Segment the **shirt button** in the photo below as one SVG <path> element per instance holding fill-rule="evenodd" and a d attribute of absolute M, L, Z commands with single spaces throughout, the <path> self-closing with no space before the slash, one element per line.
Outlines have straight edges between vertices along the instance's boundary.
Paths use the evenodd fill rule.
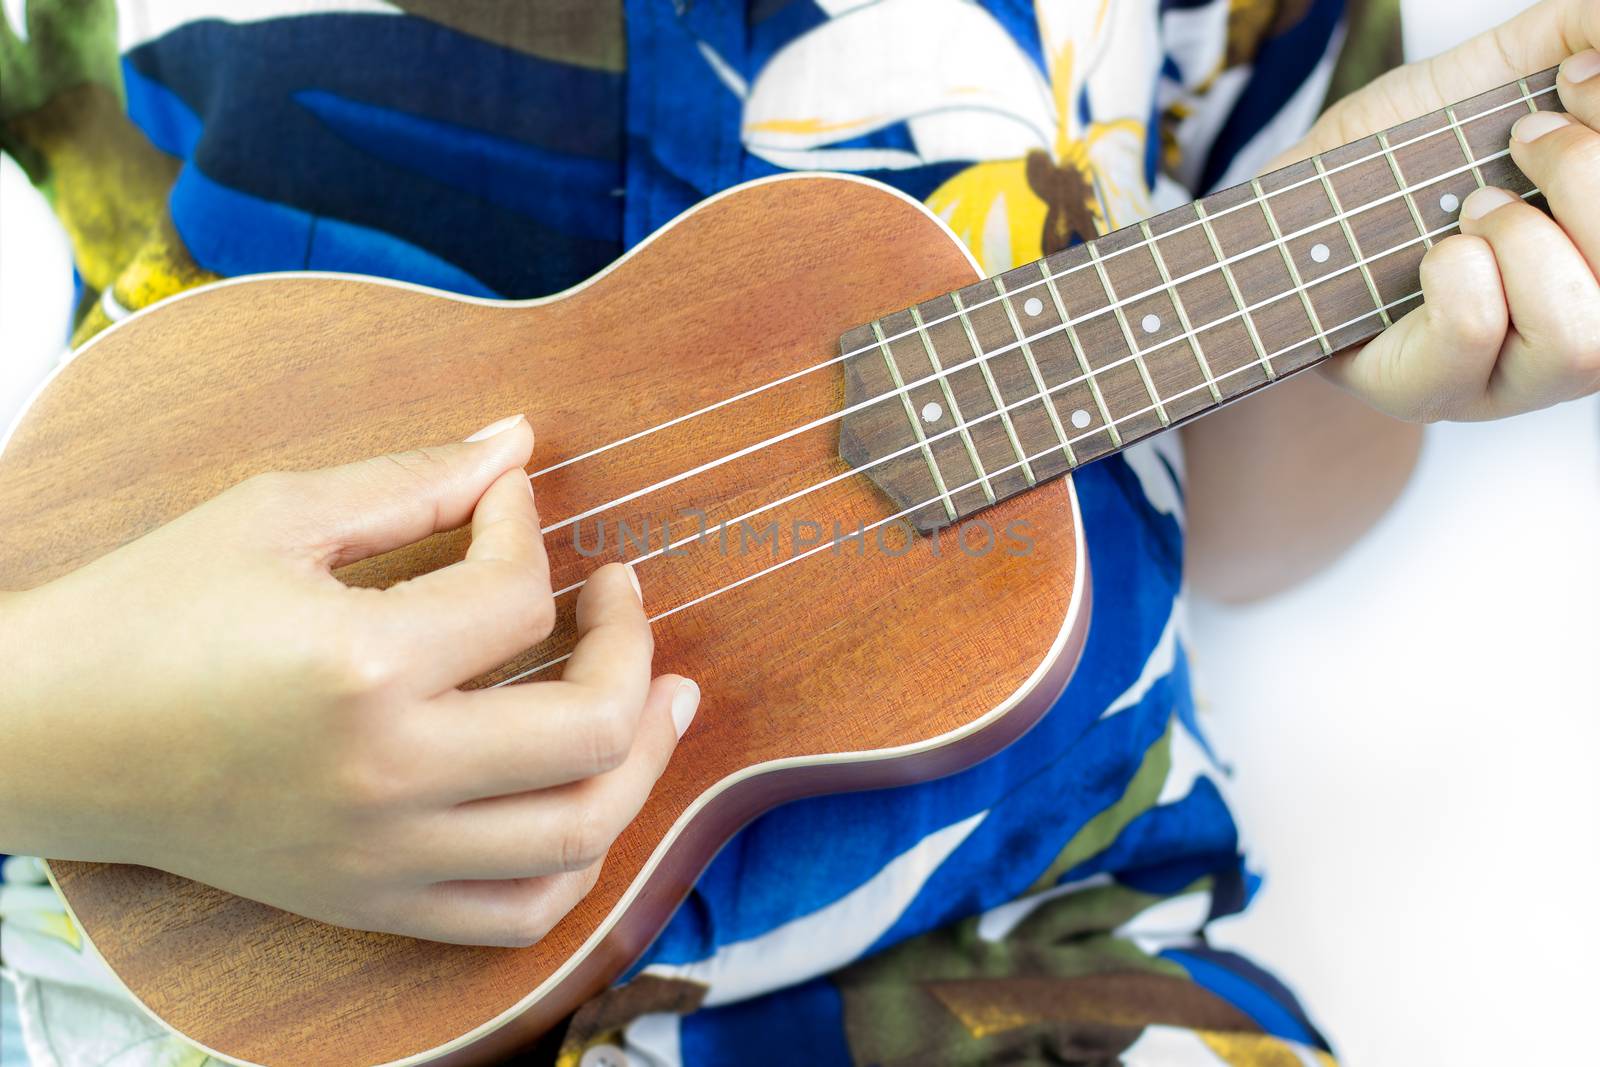
<path fill-rule="evenodd" d="M 615 1045 L 603 1044 L 589 1048 L 580 1058 L 579 1067 L 629 1067 L 629 1061 L 626 1053 Z"/>

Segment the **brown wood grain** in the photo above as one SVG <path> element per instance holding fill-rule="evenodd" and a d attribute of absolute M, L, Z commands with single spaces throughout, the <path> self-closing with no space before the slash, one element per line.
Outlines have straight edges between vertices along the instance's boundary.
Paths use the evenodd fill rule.
<path fill-rule="evenodd" d="M 0 587 L 29 587 L 96 558 L 257 470 L 318 466 L 460 435 L 506 412 L 526 411 L 539 430 L 538 469 L 825 360 L 831 367 L 537 479 L 542 517 L 554 523 L 828 413 L 861 410 L 605 513 L 606 525 L 577 523 L 551 542 L 552 574 L 559 589 L 608 559 L 680 545 L 641 569 L 662 668 L 696 676 L 707 694 L 700 714 L 647 808 L 613 850 L 597 890 L 538 947 L 520 951 L 451 947 L 324 927 L 156 871 L 84 863 L 53 868 L 75 912 L 125 983 L 159 1014 L 203 1044 L 247 1061 L 320 1065 L 374 1063 L 427 1053 L 510 1012 L 570 957 L 579 963 L 564 982 L 491 1037 L 451 1054 L 464 1064 L 507 1052 L 590 994 L 642 949 L 720 841 L 762 807 L 808 792 L 892 783 L 960 767 L 1017 735 L 1063 683 L 1082 633 L 1061 628 L 1081 568 L 1065 472 L 1363 342 L 1411 308 L 1425 234 L 1454 224 L 1447 204 L 1485 183 L 1532 192 L 1502 151 L 1521 108 L 1559 108 L 1552 70 L 986 281 L 951 240 L 922 210 L 868 184 L 808 177 L 747 188 L 688 217 L 597 283 L 540 306 L 491 306 L 351 279 L 284 278 L 213 288 L 122 325 L 74 361 L 31 408 L 0 461 L 0 504 L 18 518 L 0 545 Z M 382 585 L 460 557 L 459 533 L 348 569 L 348 581 Z M 950 522 L 983 511 L 989 531 L 1024 523 L 1033 551 L 977 553 Z M 559 657 L 572 641 L 570 596 L 553 637 L 485 680 L 510 678 Z M 764 574 L 769 567 L 905 509 L 924 538 L 893 526 Z M 684 538 L 822 482 L 824 487 L 758 516 L 730 550 L 726 538 Z M 1045 681 L 1007 717 L 974 731 L 1043 667 Z M 704 805 L 653 873 L 645 869 L 678 818 Z M 795 764 L 740 778 L 744 771 L 786 758 Z M 760 576 L 684 611 L 700 596 Z"/>
<path fill-rule="evenodd" d="M 846 456 L 927 531 L 955 523 L 993 504 L 1365 342 L 1421 304 L 1419 266 L 1429 247 L 1455 231 L 1459 203 L 1483 183 L 1530 194 L 1533 186 L 1505 154 L 1513 123 L 1532 110 L 1561 110 L 1552 69 L 1288 167 L 959 290 L 960 305 L 942 295 L 846 335 L 850 410 L 845 417 Z M 910 411 L 897 392 L 890 363 L 910 388 Z"/>
<path fill-rule="evenodd" d="M 572 956 L 581 965 L 518 1020 L 451 1058 L 476 1063 L 508 1052 L 595 991 L 643 948 L 725 836 L 764 807 L 801 793 L 888 784 L 959 768 L 1016 735 L 1063 685 L 1081 634 L 1062 633 L 1081 563 L 1068 482 L 998 506 L 992 524 L 1025 523 L 1032 552 L 962 552 L 957 531 L 865 549 L 821 552 L 655 623 L 658 668 L 697 677 L 706 695 L 698 716 L 643 813 L 610 851 L 599 886 L 539 945 L 522 951 L 449 946 L 324 926 L 151 869 L 82 863 L 51 865 L 74 912 L 116 973 L 147 1006 L 193 1040 L 239 1060 L 310 1067 L 382 1063 L 429 1053 L 510 1013 Z M 926 212 L 877 186 L 839 179 L 799 178 L 747 187 L 690 215 L 594 284 L 536 307 L 474 303 L 363 280 L 289 276 L 217 286 L 182 298 L 112 329 L 65 368 L 23 418 L 0 460 L 0 506 L 12 521 L 0 543 L 0 588 L 27 588 L 101 556 L 256 471 L 313 467 L 459 437 L 503 414 L 525 411 L 537 429 L 536 470 L 834 356 L 846 328 L 972 282 L 974 267 Z M 850 528 L 888 516 L 895 506 L 840 459 L 838 424 L 834 422 L 631 503 L 608 517 L 687 537 L 697 508 L 716 522 L 837 475 L 838 482 L 761 517 L 784 526 L 774 545 L 722 552 L 711 538 L 639 565 L 648 610 L 657 616 L 793 555 L 813 522 Z M 549 525 L 842 407 L 845 375 L 838 365 L 536 479 L 542 519 Z M 380 586 L 460 557 L 462 536 L 444 535 L 348 570 L 348 580 Z M 569 528 L 548 538 L 556 588 L 622 553 L 615 537 L 594 559 L 581 555 Z M 784 758 L 798 763 L 746 777 L 711 801 L 648 880 L 641 874 L 676 820 L 723 781 Z M 1030 700 L 983 732 L 970 730 L 1043 667 L 1053 641 L 1068 646 Z M 496 676 L 537 665 L 571 647 L 570 595 L 557 633 Z M 886 759 L 881 751 L 961 732 L 963 739 Z M 612 934 L 585 953 L 582 947 L 612 918 Z M 617 907 L 631 886 L 641 893 L 626 914 Z"/>

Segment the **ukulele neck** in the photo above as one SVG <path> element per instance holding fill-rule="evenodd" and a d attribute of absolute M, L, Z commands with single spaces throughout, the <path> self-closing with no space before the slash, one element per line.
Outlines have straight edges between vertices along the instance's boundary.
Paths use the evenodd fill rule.
<path fill-rule="evenodd" d="M 1491 184 L 1543 203 L 1508 155 L 1510 127 L 1529 110 L 1561 110 L 1552 69 L 1454 105 L 857 328 L 843 336 L 847 404 L 841 426 L 841 455 L 880 487 L 917 529 L 929 532 L 1273 383 L 1373 337 L 1421 303 L 1419 264 L 1431 245 L 1458 231 L 1458 210 L 1470 191 Z"/>

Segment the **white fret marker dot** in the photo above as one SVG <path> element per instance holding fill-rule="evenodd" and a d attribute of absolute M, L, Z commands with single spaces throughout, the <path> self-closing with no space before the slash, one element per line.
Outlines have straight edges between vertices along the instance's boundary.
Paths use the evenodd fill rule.
<path fill-rule="evenodd" d="M 936 422 L 943 414 L 942 408 L 938 403 L 930 402 L 923 406 L 921 410 L 921 416 L 924 421 L 930 423 Z"/>
<path fill-rule="evenodd" d="M 1313 245 L 1310 251 L 1311 260 L 1319 264 L 1324 263 L 1329 260 L 1331 253 L 1327 245 L 1320 243 Z"/>
<path fill-rule="evenodd" d="M 1074 428 L 1082 430 L 1087 427 L 1091 421 L 1091 416 L 1086 410 L 1078 409 L 1073 412 L 1071 416 L 1071 422 Z"/>
<path fill-rule="evenodd" d="M 1027 299 L 1024 305 L 1024 310 L 1027 315 L 1031 317 L 1039 316 L 1043 309 L 1043 303 L 1039 298 L 1035 297 Z"/>
<path fill-rule="evenodd" d="M 1144 332 L 1148 334 L 1152 334 L 1158 331 L 1161 326 L 1161 320 L 1156 314 L 1148 314 L 1142 320 L 1141 325 Z"/>
<path fill-rule="evenodd" d="M 1446 214 L 1453 214 L 1460 208 L 1460 200 L 1455 194 L 1449 193 L 1445 193 L 1440 198 L 1439 203 L 1440 207 Z"/>

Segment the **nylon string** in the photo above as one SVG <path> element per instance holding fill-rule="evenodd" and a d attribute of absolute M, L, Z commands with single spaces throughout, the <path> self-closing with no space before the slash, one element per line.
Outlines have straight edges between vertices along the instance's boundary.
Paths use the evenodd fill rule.
<path fill-rule="evenodd" d="M 535 471 L 528 477 L 537 478 L 746 399 L 873 350 L 879 345 L 874 343 L 798 370 L 735 395 L 636 432 Z M 1173 236 L 1243 209 L 1261 206 L 1271 197 L 1322 181 L 1321 174 L 1289 184 L 1262 197 L 1254 197 L 1239 204 L 1170 230 L 1151 241 L 1145 241 L 1106 254 L 1101 258 L 1108 261 L 1122 254 L 1152 247 L 1157 239 Z M 1057 280 L 1094 265 L 1087 263 L 1066 269 L 968 306 L 960 312 L 922 323 L 922 329 L 953 320 L 964 314 Z M 1452 135 L 1458 126 L 1453 117 L 1445 129 L 1422 134 L 1400 143 L 1387 145 L 1379 151 L 1323 171 L 1328 177 L 1369 161 L 1392 156 L 1398 150 L 1434 137 Z M 1535 98 L 1557 90 L 1552 86 L 1532 93 L 1525 92 L 1517 98 L 1483 112 L 1466 121 L 1472 123 L 1510 107 L 1532 103 Z M 1402 189 L 1401 193 L 1407 194 L 1421 187 L 1509 154 L 1503 151 L 1446 174 L 1433 177 L 1428 182 Z M 918 331 L 914 329 L 886 337 L 883 345 L 915 335 Z M 1175 285 L 1223 265 L 1219 263 L 1194 274 L 1172 281 Z M 1115 304 L 1076 321 L 1083 322 L 1121 306 Z M 1286 236 L 1284 240 L 1289 241 L 1329 222 Z M 1128 299 L 1134 301 L 1161 291 L 1163 286 Z M 1274 246 L 1269 244 L 1242 254 L 1247 256 Z M 906 386 L 908 391 L 930 379 L 925 379 Z M 1391 199 L 1393 194 L 1385 199 L 1364 206 L 1372 207 Z"/>
<path fill-rule="evenodd" d="M 681 612 L 832 547 L 830 542 L 819 545 L 697 597 L 649 617 L 652 623 Z M 719 524 L 726 527 L 840 481 L 860 474 L 874 466 L 921 449 L 922 444 L 916 443 L 859 468 L 849 470 Z M 1326 338 L 1344 328 L 1392 309 L 1422 295 L 1420 289 L 1337 325 L 1321 331 L 1266 356 L 1268 362 L 1309 342 Z M 945 498 L 978 486 L 982 479 L 975 479 L 885 517 L 861 528 L 860 533 L 870 532 L 939 502 Z M 1158 405 L 1152 404 L 1069 438 L 1065 444 L 1074 445 L 1122 424 L 1156 411 Z M 1032 395 L 929 438 L 928 443 L 996 417 L 1003 411 L 1041 399 L 1041 395 Z M 1422 235 L 1418 238 L 1341 269 L 1341 273 L 1423 241 L 1459 229 L 1455 223 Z M 541 663 L 493 684 L 491 689 L 516 683 L 567 660 L 570 653 Z M 1060 442 L 998 470 L 985 472 L 992 478 L 1020 468 L 1031 461 L 1047 457 L 1062 448 Z M 1213 377 L 1212 381 L 1221 381 L 1248 371 L 1261 369 L 1261 361 L 1255 360 Z M 1209 390 L 1211 382 L 1205 381 L 1165 398 L 1165 403 L 1201 390 Z M 659 556 L 666 550 L 665 546 L 629 562 L 633 566 Z M 704 538 L 708 530 L 673 545 L 680 548 Z M 558 597 L 586 584 L 581 580 L 554 593 Z M 1081 377 L 1050 388 L 1044 396 L 1085 379 Z M 1134 353 L 1100 370 L 1104 371 L 1134 358 Z M 1523 194 L 1524 199 L 1539 194 L 1536 189 Z M 1289 292 L 1270 299 L 1279 300 Z"/>

